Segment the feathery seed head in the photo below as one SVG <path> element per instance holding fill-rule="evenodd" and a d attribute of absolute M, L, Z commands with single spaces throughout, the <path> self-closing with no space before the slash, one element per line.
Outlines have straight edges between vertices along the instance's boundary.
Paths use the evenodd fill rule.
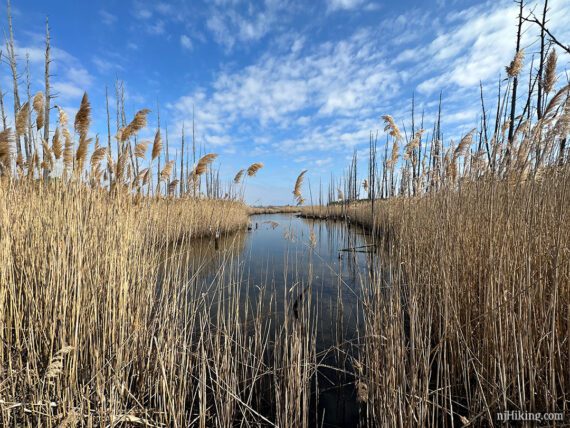
<path fill-rule="evenodd" d="M 251 177 L 251 176 L 255 176 L 258 171 L 264 166 L 263 163 L 255 163 L 251 165 L 250 166 L 247 170 L 247 175 Z"/>
<path fill-rule="evenodd" d="M 91 108 L 88 97 L 87 93 L 85 92 L 81 101 L 80 107 L 75 117 L 74 128 L 77 133 L 85 140 L 87 135 L 91 120 Z"/>
<path fill-rule="evenodd" d="M 551 92 L 556 82 L 557 78 L 556 74 L 557 60 L 557 55 L 555 49 L 552 49 L 547 59 L 547 62 L 545 70 L 544 85 L 544 90 L 547 94 Z"/>
<path fill-rule="evenodd" d="M 517 77 L 520 73 L 522 69 L 524 61 L 524 58 L 525 54 L 523 49 L 520 49 L 515 55 L 515 56 L 508 67 L 506 67 L 506 71 L 508 76 L 512 78 Z"/>
<path fill-rule="evenodd" d="M 159 128 L 156 132 L 152 149 L 152 155 L 151 153 L 152 160 L 153 160 L 160 156 L 160 154 L 162 150 L 162 141 L 160 132 Z"/>
<path fill-rule="evenodd" d="M 20 109 L 17 114 L 16 121 L 16 132 L 18 137 L 25 134 L 27 130 L 29 122 L 29 115 L 30 111 L 28 102 L 26 102 Z"/>
<path fill-rule="evenodd" d="M 242 169 L 235 175 L 234 179 L 234 183 L 236 184 L 239 184 L 243 175 L 245 171 L 246 170 Z"/>

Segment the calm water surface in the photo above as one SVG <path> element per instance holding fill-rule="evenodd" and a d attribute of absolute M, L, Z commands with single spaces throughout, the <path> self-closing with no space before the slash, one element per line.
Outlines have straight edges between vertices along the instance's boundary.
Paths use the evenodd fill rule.
<path fill-rule="evenodd" d="M 357 330 L 361 319 L 360 294 L 369 277 L 370 256 L 367 238 L 360 229 L 349 227 L 340 222 L 328 222 L 302 219 L 290 214 L 255 215 L 250 218 L 251 230 L 221 238 L 216 242 L 209 239 L 194 247 L 196 266 L 200 266 L 201 276 L 213 281 L 220 273 L 221 263 L 237 267 L 242 294 L 247 303 L 254 307 L 257 298 L 268 300 L 263 303 L 272 307 L 273 324 L 279 326 L 286 315 L 295 316 L 295 302 L 309 298 L 311 315 L 316 322 L 316 341 L 319 360 L 323 364 L 343 368 L 348 367 L 347 358 L 357 337 Z M 358 416 L 358 407 L 355 401 L 353 380 L 334 371 L 324 369 L 319 371 L 319 402 L 317 406 L 320 420 L 324 420 L 326 426 L 355 426 Z"/>

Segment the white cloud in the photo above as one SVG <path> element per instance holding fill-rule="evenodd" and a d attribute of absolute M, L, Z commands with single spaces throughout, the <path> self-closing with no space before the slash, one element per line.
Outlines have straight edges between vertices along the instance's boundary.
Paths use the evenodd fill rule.
<path fill-rule="evenodd" d="M 332 163 L 332 157 L 328 157 L 323 159 L 318 159 L 314 161 L 314 162 L 317 167 L 321 167 L 329 165 Z"/>
<path fill-rule="evenodd" d="M 149 9 L 143 8 L 137 9 L 135 6 L 135 11 L 134 13 L 136 18 L 143 20 L 147 20 L 151 18 L 152 17 L 152 13 Z"/>
<path fill-rule="evenodd" d="M 238 2 L 234 0 L 217 0 L 211 9 L 206 24 L 207 28 L 212 34 L 215 41 L 230 50 L 239 42 L 245 43 L 259 41 L 270 32 L 275 32 L 280 22 L 282 23 L 286 16 L 289 9 L 289 2 L 284 0 L 267 0 L 257 3 L 250 3 L 248 8 L 244 10 L 238 8 Z"/>
<path fill-rule="evenodd" d="M 80 98 L 83 94 L 85 89 L 81 87 L 70 82 L 56 81 L 52 86 L 54 94 L 60 99 L 67 100 Z"/>
<path fill-rule="evenodd" d="M 193 44 L 191 38 L 186 35 L 181 35 L 180 40 L 181 47 L 189 51 L 193 49 Z"/>
<path fill-rule="evenodd" d="M 52 59 L 50 71 L 54 77 L 51 79 L 52 83 L 53 95 L 57 96 L 56 103 L 72 103 L 77 102 L 83 94 L 84 91 L 90 88 L 94 80 L 93 76 L 90 73 L 77 58 L 66 51 L 53 45 L 51 51 L 51 57 Z M 30 36 L 32 43 L 28 45 L 24 45 L 16 41 L 16 52 L 18 56 L 18 68 L 24 67 L 24 62 L 28 57 L 30 65 L 30 74 L 33 79 L 44 75 L 45 53 L 45 48 L 43 40 L 43 36 L 31 33 Z"/>
<path fill-rule="evenodd" d="M 165 22 L 162 20 L 157 20 L 153 23 L 155 24 L 148 25 L 145 27 L 148 33 L 154 35 L 161 35 L 165 33 Z"/>
<path fill-rule="evenodd" d="M 378 49 L 374 33 L 365 31 L 358 31 L 349 39 L 335 43 L 325 43 L 304 49 L 302 56 L 286 47 L 283 51 L 264 55 L 254 64 L 236 72 L 222 72 L 211 85 L 211 91 L 199 90 L 183 97 L 169 106 L 178 122 L 191 117 L 192 107 L 196 106 L 196 121 L 206 143 L 218 144 L 225 141 L 229 144 L 235 144 L 252 134 L 269 130 L 291 130 L 299 136 L 294 140 L 287 136 L 284 143 L 275 147 L 290 151 L 302 151 L 315 149 L 351 147 L 367 141 L 371 124 L 379 114 L 377 108 L 397 95 L 398 77 L 395 71 L 388 68 L 384 57 Z M 330 125 L 321 125 L 320 121 L 330 121 Z M 229 135 L 233 137 L 229 139 L 219 138 Z"/>
<path fill-rule="evenodd" d="M 101 18 L 101 22 L 106 25 L 110 26 L 114 24 L 117 20 L 117 16 L 105 10 L 101 10 L 100 9 L 99 14 Z"/>
<path fill-rule="evenodd" d="M 113 71 L 123 71 L 124 67 L 116 62 L 118 61 L 108 60 L 98 56 L 93 56 L 92 61 L 98 71 L 102 74 L 107 74 Z"/>
<path fill-rule="evenodd" d="M 364 0 L 327 0 L 328 10 L 332 11 L 341 10 L 349 10 L 354 9 L 364 4 Z"/>
<path fill-rule="evenodd" d="M 406 50 L 399 54 L 393 64 L 416 63 L 422 76 L 429 72 L 432 75 L 418 85 L 418 89 L 426 95 L 453 85 L 462 88 L 478 87 L 479 82 L 498 78 L 499 73 L 504 74 L 504 68 L 513 58 L 515 47 L 515 26 L 518 14 L 518 7 L 509 2 L 488 3 L 448 14 L 446 18 L 446 28 L 432 41 L 428 45 Z M 570 8 L 560 0 L 556 0 L 549 4 L 551 11 L 549 24 L 557 34 L 570 34 L 565 23 L 570 15 Z M 528 66 L 530 66 L 530 58 L 536 49 L 537 31 L 536 26 L 532 27 L 526 25 L 522 45 L 527 51 Z M 528 4 L 527 9 L 532 11 L 534 4 Z"/>

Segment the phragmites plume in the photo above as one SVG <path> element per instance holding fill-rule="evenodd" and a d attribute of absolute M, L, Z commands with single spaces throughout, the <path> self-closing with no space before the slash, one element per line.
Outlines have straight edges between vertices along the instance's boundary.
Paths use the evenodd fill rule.
<path fill-rule="evenodd" d="M 58 129 L 57 127 L 52 140 L 52 150 L 54 155 L 56 159 L 60 159 L 62 155 L 62 150 L 63 150 L 61 141 L 60 136 L 59 127 Z"/>
<path fill-rule="evenodd" d="M 520 73 L 522 69 L 524 61 L 525 54 L 523 49 L 520 49 L 515 55 L 509 66 L 506 67 L 506 71 L 508 76 L 512 78 L 517 77 Z"/>
<path fill-rule="evenodd" d="M 462 138 L 454 153 L 454 157 L 457 158 L 460 156 L 465 156 L 469 149 L 473 141 L 473 136 L 476 131 L 476 129 L 474 128 Z"/>
<path fill-rule="evenodd" d="M 106 159 L 108 167 L 111 171 L 114 170 L 114 160 L 111 153 L 108 150 L 106 153 Z"/>
<path fill-rule="evenodd" d="M 134 153 L 136 158 L 144 159 L 146 155 L 146 151 L 150 142 L 148 141 L 143 141 L 135 145 Z"/>
<path fill-rule="evenodd" d="M 57 106 L 59 118 L 59 123 L 62 128 L 63 128 L 67 127 L 68 121 L 68 117 L 66 112 L 59 106 Z"/>
<path fill-rule="evenodd" d="M 179 183 L 179 180 L 177 179 L 173 181 L 168 185 L 168 194 L 173 194 L 176 189 Z"/>
<path fill-rule="evenodd" d="M 570 91 L 570 83 L 558 91 L 552 98 L 548 104 L 544 112 L 544 118 L 551 118 L 555 116 L 558 109 L 558 106 L 568 101 L 568 94 Z"/>
<path fill-rule="evenodd" d="M 90 125 L 91 119 L 91 108 L 88 97 L 87 93 L 85 92 L 81 101 L 80 107 L 75 117 L 74 126 L 75 131 L 79 134 L 82 139 L 86 139 L 86 136 Z M 61 115 L 60 118 L 61 121 Z"/>
<path fill-rule="evenodd" d="M 242 169 L 235 175 L 234 179 L 234 183 L 236 184 L 239 184 L 243 175 L 245 171 L 246 170 Z"/>
<path fill-rule="evenodd" d="M 0 132 L 0 163 L 6 168 L 10 167 L 12 152 L 13 135 L 10 127 L 4 130 L 4 131 Z"/>
<path fill-rule="evenodd" d="M 209 165 L 216 159 L 218 155 L 216 154 L 211 153 L 203 156 L 198 162 L 193 172 L 194 177 L 195 176 L 200 176 L 206 172 Z"/>
<path fill-rule="evenodd" d="M 305 173 L 306 174 L 307 170 L 303 170 L 299 175 L 297 178 L 293 192 L 293 194 L 297 200 L 298 204 L 301 205 L 303 200 L 301 190 L 304 178 Z"/>
<path fill-rule="evenodd" d="M 24 166 L 24 161 L 22 153 L 18 153 L 16 157 L 16 166 L 19 168 L 23 168 Z"/>
<path fill-rule="evenodd" d="M 53 162 L 52 153 L 50 148 L 48 142 L 42 139 L 43 156 L 44 168 L 50 168 L 53 166 Z"/>
<path fill-rule="evenodd" d="M 81 173 L 87 157 L 88 147 L 92 139 L 88 139 L 83 136 L 80 139 L 76 154 L 77 168 L 77 170 Z"/>
<path fill-rule="evenodd" d="M 556 73 L 557 61 L 557 55 L 555 49 L 553 48 L 548 57 L 545 70 L 544 83 L 544 89 L 545 93 L 550 93 L 554 87 L 557 79 Z"/>
<path fill-rule="evenodd" d="M 446 177 L 452 181 L 450 182 L 455 182 L 457 175 L 457 167 L 456 160 L 455 156 L 451 156 L 451 148 L 447 150 L 445 155 L 444 162 L 445 167 Z"/>
<path fill-rule="evenodd" d="M 389 132 L 389 136 L 390 134 L 395 140 L 399 140 L 401 139 L 401 135 L 400 131 L 393 118 L 389 115 L 385 115 L 381 117 L 384 121 L 385 125 L 384 131 Z"/>
<path fill-rule="evenodd" d="M 389 168 L 393 168 L 396 164 L 398 160 L 399 156 L 399 146 L 398 142 L 399 140 L 398 138 L 394 138 L 394 140 L 392 148 L 391 158 L 387 161 L 387 165 Z"/>
<path fill-rule="evenodd" d="M 263 163 L 252 163 L 247 170 L 247 175 L 251 177 L 251 176 L 255 176 L 258 171 L 264 166 Z"/>
<path fill-rule="evenodd" d="M 152 160 L 157 159 L 155 158 L 159 157 L 162 150 L 162 140 L 161 136 L 160 129 L 158 129 L 155 135 L 154 141 L 152 149 Z"/>
<path fill-rule="evenodd" d="M 73 141 L 71 138 L 70 132 L 65 128 L 61 128 L 65 139 L 64 145 L 63 156 L 64 164 L 66 168 L 71 168 L 73 165 L 73 152 L 74 146 Z"/>
<path fill-rule="evenodd" d="M 419 146 L 421 139 L 422 136 L 425 131 L 421 129 L 417 131 L 415 135 L 404 148 L 404 159 L 407 160 L 411 157 L 413 153 Z"/>
<path fill-rule="evenodd" d="M 92 170 L 93 170 L 97 169 L 102 161 L 106 156 L 107 152 L 107 148 L 105 147 L 99 147 L 98 144 L 97 144 L 91 156 L 91 157 L 90 161 Z"/>
<path fill-rule="evenodd" d="M 127 141 L 131 137 L 136 134 L 136 133 L 147 125 L 147 116 L 150 112 L 150 109 L 142 109 L 136 113 L 133 119 L 120 133 L 120 141 L 123 142 Z"/>
<path fill-rule="evenodd" d="M 356 392 L 357 402 L 360 403 L 365 403 L 368 401 L 369 395 L 368 385 L 361 380 L 358 380 L 355 385 L 356 387 Z"/>
<path fill-rule="evenodd" d="M 71 346 L 65 346 L 54 354 L 49 363 L 45 374 L 45 378 L 50 381 L 59 377 L 63 372 L 64 367 L 63 362 L 65 357 L 75 349 Z"/>
<path fill-rule="evenodd" d="M 173 168 L 174 162 L 172 160 L 166 163 L 166 164 L 160 173 L 160 179 L 164 181 L 168 180 L 169 179 Z"/>
<path fill-rule="evenodd" d="M 146 169 L 141 170 L 137 176 L 136 178 L 136 182 L 138 183 L 142 183 L 142 185 L 146 185 L 148 182 L 150 176 L 149 172 L 149 168 L 144 168 Z"/>
<path fill-rule="evenodd" d="M 37 115 L 36 121 L 37 131 L 43 127 L 45 118 L 44 113 L 44 109 L 45 101 L 43 93 L 40 91 L 34 96 L 33 101 L 33 108 Z"/>
<path fill-rule="evenodd" d="M 118 183 L 122 183 L 124 179 L 124 175 L 126 170 L 127 152 L 125 151 L 119 155 L 114 169 L 115 175 L 115 182 Z"/>
<path fill-rule="evenodd" d="M 17 114 L 16 121 L 16 132 L 18 137 L 25 134 L 27 130 L 29 122 L 29 115 L 30 111 L 28 102 L 26 102 L 20 109 Z"/>
<path fill-rule="evenodd" d="M 564 110 L 557 122 L 555 127 L 555 131 L 561 136 L 566 136 L 570 131 L 570 101 L 565 104 Z"/>

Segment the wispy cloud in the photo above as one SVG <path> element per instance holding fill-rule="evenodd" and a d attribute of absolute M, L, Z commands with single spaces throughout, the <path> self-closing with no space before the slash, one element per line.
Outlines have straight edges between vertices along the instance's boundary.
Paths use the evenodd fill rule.
<path fill-rule="evenodd" d="M 191 38 L 186 35 L 181 35 L 180 39 L 180 43 L 183 49 L 190 51 L 193 49 L 193 44 Z"/>
<path fill-rule="evenodd" d="M 264 55 L 253 65 L 232 73 L 224 72 L 219 74 L 212 86 L 212 91 L 201 89 L 182 97 L 170 106 L 178 122 L 191 115 L 192 107 L 196 107 L 196 116 L 206 143 L 211 141 L 235 143 L 254 132 L 270 129 L 295 129 L 299 137 L 295 139 L 287 138 L 275 147 L 290 151 L 301 151 L 324 148 L 352 146 L 358 141 L 367 142 L 370 119 L 378 114 L 376 108 L 396 95 L 399 87 L 397 73 L 385 66 L 386 61 L 376 43 L 376 35 L 370 31 L 357 31 L 351 38 L 334 44 L 326 43 L 312 47 L 302 56 L 294 45 L 287 51 Z M 233 138 L 221 138 L 230 134 Z"/>
<path fill-rule="evenodd" d="M 248 42 L 257 41 L 261 39 L 271 31 L 275 31 L 278 22 L 284 20 L 288 14 L 289 6 L 288 0 L 265 0 L 258 3 L 250 3 L 248 8 L 241 8 L 237 7 L 240 2 L 233 0 L 215 0 L 206 23 L 208 29 L 211 33 L 216 41 L 230 50 L 239 42 Z"/>
<path fill-rule="evenodd" d="M 109 26 L 113 25 L 117 20 L 117 16 L 105 10 L 100 10 L 99 13 L 101 20 L 102 23 Z"/>
<path fill-rule="evenodd" d="M 332 11 L 341 10 L 349 10 L 357 8 L 361 6 L 365 3 L 365 0 L 327 0 L 327 4 L 328 10 Z"/>
<path fill-rule="evenodd" d="M 124 67 L 115 60 L 108 60 L 96 55 L 92 57 L 92 62 L 101 74 L 108 74 L 114 71 L 124 71 Z"/>

